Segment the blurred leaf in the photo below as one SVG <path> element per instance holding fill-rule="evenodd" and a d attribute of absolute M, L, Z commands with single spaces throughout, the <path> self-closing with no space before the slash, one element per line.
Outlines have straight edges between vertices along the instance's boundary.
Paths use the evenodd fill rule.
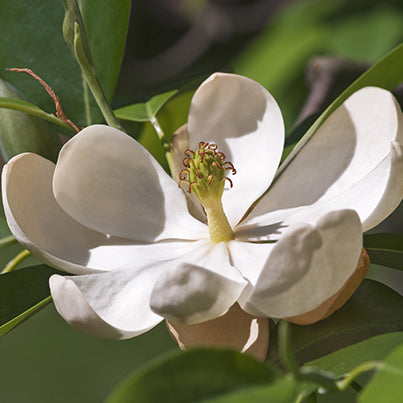
<path fill-rule="evenodd" d="M 385 285 L 375 281 L 365 279 L 347 303 L 328 318 L 311 325 L 302 326 L 298 325 L 292 325 L 294 350 L 300 363 L 305 363 L 379 334 L 403 331 L 403 296 Z M 273 332 L 270 342 L 269 355 L 269 362 L 278 365 L 280 361 L 278 350 L 278 342 L 276 338 L 276 333 Z"/>
<path fill-rule="evenodd" d="M 359 396 L 359 402 L 364 403 L 377 403 L 381 402 L 390 403 L 399 403 L 402 401 L 403 391 L 403 344 L 401 344 L 393 350 L 386 358 L 372 380 Z"/>
<path fill-rule="evenodd" d="M 25 152 L 33 152 L 53 161 L 56 161 L 58 153 L 61 147 L 61 141 L 56 130 L 46 122 L 38 118 L 25 113 L 9 109 L 0 108 L 0 149 L 2 157 L 6 161 L 18 154 Z M 22 94 L 10 84 L 0 79 L 0 96 L 7 98 L 16 98 L 15 103 L 19 100 L 24 101 Z"/>
<path fill-rule="evenodd" d="M 289 376 L 275 381 L 269 385 L 265 386 L 256 386 L 240 390 L 221 397 L 211 399 L 203 400 L 203 402 L 210 403 L 243 403 L 247 402 L 260 403 L 266 403 L 270 402 L 277 403 L 291 403 L 295 402 L 296 392 L 296 385 L 294 379 Z"/>
<path fill-rule="evenodd" d="M 115 403 L 134 402 L 150 403 L 154 402 L 175 403 L 195 402 L 218 397 L 226 393 L 248 387 L 269 384 L 279 377 L 280 373 L 247 356 L 235 351 L 220 350 L 195 349 L 184 353 L 176 353 L 151 364 L 144 369 L 130 376 L 114 390 L 107 400 L 108 403 Z"/>
<path fill-rule="evenodd" d="M 352 94 L 362 88 L 368 86 L 377 86 L 389 90 L 393 89 L 403 81 L 403 44 L 401 44 L 373 66 L 362 75 L 339 96 L 324 112 L 315 122 L 299 142 L 281 165 L 277 174 L 277 178 L 290 163 L 319 128 L 334 111 Z"/>
<path fill-rule="evenodd" d="M 392 267 L 396 269 L 403 270 L 403 234 L 389 234 L 383 233 L 381 234 L 364 234 L 364 247 L 367 251 L 369 255 L 371 263 L 373 263 L 384 266 Z"/>
<path fill-rule="evenodd" d="M 60 272 L 45 265 L 41 265 L 22 269 L 8 273 L 0 275 L 0 337 L 7 333 L 30 316 L 37 312 L 45 306 L 51 301 L 48 280 L 51 275 Z"/>
<path fill-rule="evenodd" d="M 121 119 L 139 122 L 149 121 L 155 116 L 163 105 L 179 91 L 177 90 L 173 90 L 160 94 L 154 96 L 146 102 L 138 103 L 121 108 L 114 111 L 116 116 Z"/>
<path fill-rule="evenodd" d="M 372 62 L 380 58 L 402 40 L 403 15 L 391 7 L 384 4 L 379 4 L 379 6 L 364 10 L 358 14 L 347 15 L 330 23 L 329 35 L 326 39 L 327 46 L 329 51 L 352 60 L 367 61 Z"/>
<path fill-rule="evenodd" d="M 92 97 L 83 85 L 83 81 L 79 67 L 63 38 L 62 31 L 62 23 L 64 15 L 64 9 L 61 1 L 47 0 L 18 0 L 12 1 L 0 0 L 0 35 L 2 42 L 0 49 L 0 74 L 8 81 L 22 90 L 29 100 L 44 110 L 54 111 L 54 105 L 48 96 L 35 81 L 23 75 L 4 71 L 5 67 L 29 67 L 45 80 L 55 91 L 60 98 L 67 117 L 80 126 L 102 121 L 101 113 Z M 111 1 L 80 0 L 87 35 L 98 77 L 108 100 L 111 100 L 116 85 L 124 50 L 131 0 Z M 87 111 L 86 109 L 86 96 L 90 97 Z"/>
<path fill-rule="evenodd" d="M 349 372 L 356 367 L 365 362 L 382 360 L 397 346 L 403 342 L 403 332 L 395 332 L 393 333 L 388 333 L 376 336 L 332 353 L 313 361 L 307 363 L 304 365 L 311 367 L 316 367 L 329 372 L 333 373 L 337 378 Z"/>
<path fill-rule="evenodd" d="M 341 7 L 342 2 L 324 2 L 320 0 L 310 0 L 302 2 L 297 2 L 287 7 L 277 15 L 275 20 L 264 30 L 259 35 L 233 63 L 234 68 L 236 73 L 244 75 L 257 81 L 272 92 L 276 96 L 283 86 L 302 71 L 308 58 L 320 50 L 323 42 L 323 38 L 327 33 L 326 25 L 322 21 Z"/>

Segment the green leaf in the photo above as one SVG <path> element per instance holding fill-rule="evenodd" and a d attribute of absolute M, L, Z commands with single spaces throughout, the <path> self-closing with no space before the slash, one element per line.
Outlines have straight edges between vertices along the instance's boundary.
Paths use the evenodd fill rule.
<path fill-rule="evenodd" d="M 340 377 L 349 372 L 356 367 L 365 362 L 372 361 L 378 361 L 382 360 L 397 346 L 403 342 L 403 332 L 393 332 L 379 335 L 337 351 L 313 361 L 307 362 L 306 366 L 319 368 L 326 371 L 333 373 L 336 377 Z"/>
<path fill-rule="evenodd" d="M 380 368 L 372 380 L 359 396 L 359 402 L 364 403 L 377 403 L 381 402 L 390 403 L 399 403 L 402 401 L 403 391 L 403 345 L 402 343 L 389 354 L 381 365 Z"/>
<path fill-rule="evenodd" d="M 173 90 L 167 92 L 156 95 L 151 98 L 146 102 L 142 103 L 138 103 L 121 108 L 114 111 L 117 117 L 120 119 L 138 122 L 150 121 L 158 112 L 163 105 L 176 94 L 178 93 L 178 90 Z"/>
<path fill-rule="evenodd" d="M 20 89 L 30 101 L 46 111 L 54 111 L 54 106 L 52 101 L 36 81 L 22 74 L 4 71 L 6 67 L 29 67 L 39 75 L 53 88 L 60 99 L 67 117 L 80 126 L 103 121 L 98 107 L 83 82 L 82 75 L 76 60 L 63 39 L 62 28 L 64 9 L 62 2 L 53 0 L 17 0 L 10 2 L 0 0 L 2 4 L 0 16 L 0 35 L 2 42 L 0 49 L 0 73 L 2 77 Z M 106 0 L 81 0 L 80 3 L 89 43 L 98 77 L 108 100 L 112 99 L 118 77 L 124 50 L 131 0 L 112 1 Z M 90 101 L 86 109 L 86 101 Z"/>
<path fill-rule="evenodd" d="M 60 272 L 45 265 L 40 265 L 22 269 L 1 275 L 0 276 L 0 337 L 6 334 L 23 321 L 44 307 L 51 301 L 48 280 L 51 275 Z"/>
<path fill-rule="evenodd" d="M 374 65 L 362 75 L 341 94 L 321 115 L 297 144 L 292 151 L 281 165 L 277 173 L 277 177 L 281 174 L 301 150 L 304 146 L 326 120 L 347 98 L 360 89 L 367 86 L 375 86 L 390 90 L 394 88 L 403 81 L 403 44 L 401 44 Z"/>
<path fill-rule="evenodd" d="M 312 325 L 303 326 L 299 325 L 292 325 L 293 343 L 298 361 L 302 364 L 377 335 L 386 333 L 403 331 L 403 297 L 393 290 L 385 285 L 375 281 L 365 279 L 347 303 L 328 318 Z M 278 365 L 280 361 L 278 350 L 278 344 L 275 331 L 271 335 L 269 354 L 269 362 Z"/>
<path fill-rule="evenodd" d="M 43 120 L 25 113 L 9 109 L 0 108 L 0 149 L 2 157 L 6 161 L 18 154 L 25 152 L 33 152 L 51 160 L 55 161 L 62 144 L 60 139 L 56 130 Z M 5 81 L 0 79 L 0 97 L 9 98 L 15 98 L 14 103 L 22 103 L 25 101 L 17 89 Z"/>
<path fill-rule="evenodd" d="M 0 108 L 10 109 L 17 111 L 24 112 L 32 116 L 38 117 L 40 118 L 61 126 L 70 130 L 73 130 L 71 126 L 61 120 L 53 114 L 48 113 L 44 111 L 38 107 L 26 101 L 12 98 L 0 97 Z"/>
<path fill-rule="evenodd" d="M 269 385 L 265 386 L 257 386 L 230 393 L 222 397 L 204 400 L 202 402 L 211 403 L 243 403 L 247 402 L 260 403 L 266 403 L 270 402 L 281 403 L 288 403 L 295 402 L 296 390 L 296 385 L 294 379 L 289 376 L 275 381 Z"/>
<path fill-rule="evenodd" d="M 403 234 L 391 234 L 383 233 L 381 234 L 364 234 L 364 247 L 367 251 L 369 255 L 371 263 L 374 263 L 379 265 L 391 267 L 396 269 L 403 270 Z"/>
<path fill-rule="evenodd" d="M 130 376 L 114 390 L 107 400 L 108 403 L 138 402 L 151 403 L 155 402 L 174 403 L 196 402 L 214 398 L 233 391 L 248 387 L 269 384 L 281 376 L 278 372 L 247 356 L 237 352 L 228 350 L 218 350 L 196 349 L 183 353 L 175 353 L 149 365 L 144 369 Z"/>

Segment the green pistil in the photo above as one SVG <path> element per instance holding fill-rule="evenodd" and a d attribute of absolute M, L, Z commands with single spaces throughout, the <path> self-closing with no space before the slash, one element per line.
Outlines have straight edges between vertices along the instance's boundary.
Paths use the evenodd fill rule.
<path fill-rule="evenodd" d="M 225 180 L 228 180 L 232 185 L 232 181 L 226 177 L 226 171 L 230 169 L 234 175 L 236 172 L 232 164 L 225 161 L 225 156 L 222 152 L 217 152 L 217 145 L 201 142 L 197 151 L 186 150 L 183 163 L 186 168 L 180 172 L 180 178 L 179 187 L 183 182 L 188 185 L 188 192 L 194 194 L 201 203 L 206 211 L 211 241 L 216 243 L 233 239 L 233 231 L 223 210 L 221 200 L 224 190 Z"/>

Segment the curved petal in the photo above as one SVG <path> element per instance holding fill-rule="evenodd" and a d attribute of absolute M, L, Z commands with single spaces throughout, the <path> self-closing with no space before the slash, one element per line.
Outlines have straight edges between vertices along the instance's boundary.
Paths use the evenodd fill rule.
<path fill-rule="evenodd" d="M 272 249 L 258 278 L 255 287 L 250 287 L 241 297 L 239 302 L 242 308 L 251 314 L 282 318 L 303 314 L 316 308 L 339 290 L 354 271 L 360 256 L 362 245 L 361 224 L 359 218 L 353 210 L 340 210 L 331 212 L 321 217 L 315 225 L 307 224 L 297 224 L 290 227 Z"/>
<path fill-rule="evenodd" d="M 266 359 L 269 342 L 269 327 L 268 318 L 258 318 L 248 314 L 240 308 L 238 304 L 234 304 L 225 314 L 215 319 L 202 323 L 190 325 L 167 321 L 167 326 L 170 333 L 182 350 L 186 350 L 192 347 L 221 347 L 232 348 L 254 357 L 262 362 Z"/>
<path fill-rule="evenodd" d="M 17 240 L 33 253 L 49 264 L 71 273 L 80 274 L 97 271 L 97 267 L 86 267 L 92 249 L 109 242 L 105 235 L 89 229 L 76 222 L 60 208 L 53 195 L 51 186 L 54 168 L 53 163 L 35 154 L 27 153 L 13 157 L 3 169 L 2 176 L 2 192 L 4 209 L 8 224 L 13 234 Z"/>
<path fill-rule="evenodd" d="M 391 140 L 403 143 L 403 119 L 399 105 L 390 92 L 379 88 L 367 87 L 358 91 L 348 98 L 326 121 L 289 164 L 270 190 L 260 201 L 249 217 L 252 219 L 274 210 L 292 208 L 328 200 L 342 193 L 367 175 L 389 154 Z"/>
<path fill-rule="evenodd" d="M 150 242 L 163 239 L 200 239 L 208 234 L 207 227 L 195 219 L 188 213 L 185 197 L 175 182 L 163 170 L 151 155 L 136 141 L 119 130 L 103 125 L 94 125 L 83 130 L 66 144 L 60 152 L 53 180 L 53 188 L 56 199 L 62 208 L 77 221 L 97 231 L 142 242 Z"/>
<path fill-rule="evenodd" d="M 52 181 L 55 164 L 35 154 L 26 153 L 15 157 L 4 167 L 2 176 L 3 198 L 4 209 L 9 227 L 19 242 L 42 260 L 51 265 L 70 273 L 81 274 L 112 270 L 123 266 L 134 261 L 149 259 L 151 255 L 155 260 L 168 260 L 188 253 L 198 248 L 198 242 L 173 242 L 157 243 L 150 245 L 139 245 L 127 239 L 112 237 L 92 230 L 80 224 L 71 218 L 57 203 L 52 192 Z"/>
<path fill-rule="evenodd" d="M 237 238 L 246 239 L 257 241 L 279 239 L 286 228 L 294 223 L 303 222 L 307 223 L 315 221 L 317 217 L 334 210 L 341 209 L 351 209 L 356 211 L 360 218 L 364 232 L 379 224 L 397 208 L 403 197 L 403 146 L 397 142 L 392 142 L 390 146 L 390 152 L 376 167 L 363 178 L 348 189 L 329 200 L 320 201 L 312 205 L 274 211 L 258 217 L 249 218 L 237 228 Z"/>
<path fill-rule="evenodd" d="M 182 258 L 180 264 L 176 261 L 166 265 L 156 283 L 151 296 L 151 307 L 153 311 L 171 321 L 188 324 L 204 322 L 218 317 L 225 313 L 237 300 L 246 284 L 239 272 L 230 265 L 225 243 L 220 243 L 211 247 L 205 256 L 197 259 L 190 255 Z"/>
<path fill-rule="evenodd" d="M 370 261 L 367 253 L 363 247 L 363 249 L 359 261 L 355 270 L 342 287 L 337 293 L 329 297 L 329 298 L 316 308 L 303 314 L 286 318 L 287 321 L 297 324 L 306 325 L 315 323 L 328 317 L 344 305 L 344 304 L 354 293 L 364 278 L 368 271 L 370 265 Z"/>
<path fill-rule="evenodd" d="M 163 319 L 149 309 L 149 300 L 151 291 L 158 277 L 163 269 L 162 265 L 147 264 L 134 269 L 129 267 L 125 269 L 83 276 L 65 277 L 57 275 L 52 276 L 49 283 L 53 300 L 60 315 L 73 327 L 87 334 L 100 337 L 119 339 L 124 339 L 136 336 L 147 331 L 159 323 Z"/>
<path fill-rule="evenodd" d="M 225 189 L 223 197 L 223 203 L 225 211 L 232 226 L 236 225 L 254 201 L 261 196 L 271 183 L 280 160 L 284 142 L 284 127 L 281 112 L 276 102 L 267 90 L 253 80 L 233 74 L 216 73 L 207 79 L 199 88 L 194 95 L 191 104 L 188 121 L 189 139 L 190 148 L 197 148 L 200 141 L 215 143 L 220 151 L 226 155 L 228 161 L 232 162 L 238 172 L 231 178 L 233 185 L 232 189 Z"/>

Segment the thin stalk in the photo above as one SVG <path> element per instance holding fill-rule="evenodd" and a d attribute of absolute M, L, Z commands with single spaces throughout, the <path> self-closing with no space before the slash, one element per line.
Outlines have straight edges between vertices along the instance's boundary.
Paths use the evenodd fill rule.
<path fill-rule="evenodd" d="M 10 236 L 8 237 L 2 238 L 0 241 L 0 248 L 5 247 L 13 243 L 17 242 L 16 238 L 14 236 Z"/>
<path fill-rule="evenodd" d="M 290 371 L 297 379 L 300 374 L 299 366 L 297 362 L 296 358 L 293 352 L 292 339 L 291 331 L 289 323 L 285 320 L 281 320 L 279 326 L 279 352 L 284 365 L 288 371 Z"/>
<path fill-rule="evenodd" d="M 354 383 L 356 378 L 360 375 L 366 372 L 381 368 L 383 364 L 381 362 L 373 361 L 369 361 L 371 362 L 366 362 L 353 369 L 347 376 L 340 380 L 336 383 L 338 389 L 342 391 L 346 390 L 349 387 Z"/>
<path fill-rule="evenodd" d="M 167 138 L 156 117 L 154 115 L 150 120 L 150 121 L 154 128 L 162 144 L 164 151 L 170 170 L 171 174 L 173 173 L 172 161 L 172 157 L 170 148 L 170 144 Z"/>
<path fill-rule="evenodd" d="M 20 263 L 31 255 L 31 253 L 26 249 L 25 249 L 13 258 L 5 267 L 1 273 L 2 274 L 4 274 L 13 271 L 18 265 Z"/>
<path fill-rule="evenodd" d="M 74 27 L 74 49 L 76 56 L 81 68 L 82 72 L 89 87 L 105 119 L 108 125 L 123 131 L 125 130 L 114 114 L 111 107 L 108 102 L 94 70 L 87 56 L 82 40 L 79 24 L 75 22 Z"/>

